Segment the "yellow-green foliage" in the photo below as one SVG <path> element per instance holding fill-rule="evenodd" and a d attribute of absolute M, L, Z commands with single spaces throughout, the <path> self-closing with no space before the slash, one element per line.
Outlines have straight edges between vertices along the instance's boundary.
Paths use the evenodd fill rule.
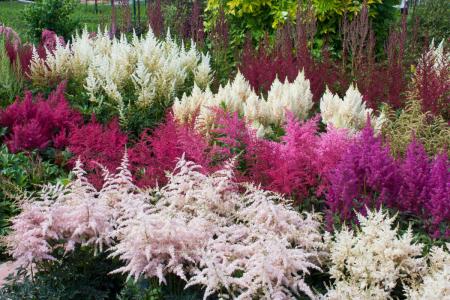
<path fill-rule="evenodd" d="M 448 124 L 439 116 L 433 116 L 428 113 L 423 113 L 421 107 L 419 100 L 411 99 L 407 104 L 404 110 L 398 113 L 386 106 L 384 113 L 388 116 L 383 126 L 382 133 L 386 137 L 390 144 L 392 153 L 396 156 L 402 156 L 405 152 L 408 145 L 411 141 L 413 136 L 423 144 L 428 154 L 433 155 L 446 150 L 450 155 L 450 130 Z"/>
<path fill-rule="evenodd" d="M 205 24 L 206 30 L 211 30 L 213 27 L 221 9 L 223 9 L 226 16 L 230 23 L 231 27 L 232 39 L 235 43 L 244 38 L 247 32 L 251 32 L 254 38 L 258 39 L 264 36 L 265 32 L 272 32 L 284 24 L 289 21 L 295 22 L 298 2 L 305 6 L 313 6 L 318 23 L 318 30 L 320 35 L 329 34 L 337 34 L 340 22 L 345 14 L 350 21 L 361 10 L 364 1 L 360 0 L 255 0 L 208 0 L 206 10 L 206 20 Z M 376 18 L 385 9 L 379 10 L 385 6 L 387 7 L 395 0 L 368 0 L 369 14 L 372 19 Z"/>

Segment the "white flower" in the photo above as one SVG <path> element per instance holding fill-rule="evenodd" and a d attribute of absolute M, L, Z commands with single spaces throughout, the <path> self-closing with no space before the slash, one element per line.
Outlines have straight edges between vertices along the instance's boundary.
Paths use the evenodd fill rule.
<path fill-rule="evenodd" d="M 375 124 L 375 128 L 380 128 L 384 120 L 383 117 L 375 118 L 372 113 L 372 109 L 367 108 L 360 92 L 354 85 L 350 85 L 350 86 L 342 100 L 339 96 L 330 92 L 328 87 L 320 102 L 320 109 L 323 122 L 328 125 L 331 125 L 336 128 L 346 128 L 355 131 L 362 129 L 365 125 L 368 117 L 372 120 L 372 124 Z"/>

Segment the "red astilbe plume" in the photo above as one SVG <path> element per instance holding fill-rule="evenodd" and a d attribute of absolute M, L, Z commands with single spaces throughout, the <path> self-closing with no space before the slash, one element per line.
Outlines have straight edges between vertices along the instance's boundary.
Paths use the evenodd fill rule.
<path fill-rule="evenodd" d="M 67 145 L 67 139 L 70 131 L 82 122 L 82 118 L 79 113 L 71 109 L 69 104 L 64 96 L 65 84 L 63 81 L 55 91 L 50 94 L 47 100 L 40 95 L 38 95 L 34 102 L 31 92 L 26 92 L 24 99 L 21 101 L 18 97 L 14 103 L 7 107 L 4 111 L 0 111 L 0 126 L 8 128 L 8 134 L 6 135 L 5 142 L 12 153 L 25 150 L 40 150 L 51 146 L 61 149 Z"/>
<path fill-rule="evenodd" d="M 145 132 L 141 135 L 140 139 L 129 151 L 130 163 L 137 185 L 141 187 L 152 187 L 167 183 L 166 172 L 172 170 L 176 165 L 179 158 L 183 156 L 199 165 L 203 166 L 207 170 L 211 161 L 208 155 L 208 142 L 190 126 L 177 124 L 172 115 L 168 115 L 165 122 L 155 129 L 151 134 Z"/>
<path fill-rule="evenodd" d="M 71 133 L 69 138 L 68 149 L 74 155 L 70 162 L 72 165 L 79 159 L 84 165 L 90 181 L 96 188 L 100 188 L 103 183 L 102 166 L 111 171 L 113 171 L 120 165 L 128 139 L 126 134 L 121 131 L 117 120 L 114 120 L 105 126 L 93 119 L 91 122 L 81 127 L 74 129 Z"/>
<path fill-rule="evenodd" d="M 164 21 L 163 14 L 161 8 L 161 0 L 157 0 L 152 3 L 148 3 L 147 10 L 147 12 L 148 22 L 154 34 L 159 37 L 163 34 L 164 34 Z"/>
<path fill-rule="evenodd" d="M 205 36 L 205 32 L 203 23 L 202 10 L 202 4 L 200 0 L 194 0 L 190 21 L 190 35 L 193 40 L 201 46 L 204 44 Z"/>
<path fill-rule="evenodd" d="M 443 52 L 441 57 L 436 56 L 433 51 L 428 51 L 423 54 L 418 64 L 413 78 L 412 91 L 412 96 L 420 100 L 421 100 L 422 108 L 424 112 L 428 111 L 435 115 L 441 114 L 446 120 L 450 120 L 450 59 L 448 58 L 448 52 Z"/>

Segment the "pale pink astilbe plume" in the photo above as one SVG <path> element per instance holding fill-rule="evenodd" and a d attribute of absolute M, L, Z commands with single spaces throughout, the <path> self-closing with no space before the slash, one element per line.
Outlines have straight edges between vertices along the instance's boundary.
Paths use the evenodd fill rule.
<path fill-rule="evenodd" d="M 48 237 L 53 237 L 57 238 L 58 234 L 49 228 L 48 223 L 48 217 L 46 213 L 48 209 L 43 202 L 37 202 L 35 203 L 26 203 L 22 205 L 23 212 L 19 215 L 12 219 L 12 226 L 13 234 L 7 236 L 5 240 L 8 246 L 9 254 L 18 261 L 19 265 L 26 266 L 34 262 L 39 262 L 43 260 L 51 260 L 55 259 L 51 255 L 51 247 L 47 240 Z"/>
<path fill-rule="evenodd" d="M 168 176 L 168 185 L 155 190 L 155 199 L 143 202 L 139 209 L 134 206 L 130 208 L 134 213 L 120 219 L 116 235 L 119 242 L 113 247 L 111 256 L 118 257 L 126 264 L 114 272 L 128 273 L 132 277 L 157 277 L 164 283 L 167 273 L 174 273 L 192 285 L 200 284 L 206 286 L 205 300 L 208 295 L 225 291 L 229 294 L 240 299 L 255 297 L 270 299 L 288 297 L 300 291 L 312 296 L 311 291 L 304 281 L 304 276 L 313 268 L 318 268 L 322 245 L 317 217 L 312 214 L 305 217 L 293 211 L 285 200 L 268 192 L 264 192 L 252 186 L 239 184 L 233 180 L 233 161 L 229 162 L 224 169 L 209 175 L 203 173 L 200 166 L 182 159 L 178 163 L 174 172 Z M 244 275 L 238 278 L 235 272 L 239 272 Z"/>
<path fill-rule="evenodd" d="M 209 191 L 205 191 L 208 177 L 199 171 L 199 166 L 181 159 L 175 169 L 175 174 L 169 175 L 169 183 L 157 192 L 159 200 L 154 206 L 143 201 L 139 209 L 134 204 L 126 208 L 134 212 L 119 219 L 119 224 L 116 232 L 119 242 L 113 247 L 111 256 L 118 256 L 126 265 L 113 272 L 128 273 L 130 277 L 138 278 L 142 276 L 150 278 L 157 277 L 161 282 L 165 282 L 165 275 L 172 272 L 187 281 L 186 269 L 200 261 L 200 251 L 212 235 L 214 226 L 212 222 L 201 216 L 202 207 L 198 204 L 209 193 L 215 193 L 213 186 Z"/>
<path fill-rule="evenodd" d="M 112 256 L 118 256 L 126 264 L 113 272 L 129 273 L 129 277 L 139 278 L 141 276 L 149 278 L 157 277 L 160 282 L 165 282 L 165 276 L 169 273 L 173 273 L 186 280 L 186 269 L 200 260 L 199 254 L 199 250 L 209 238 L 210 233 L 208 222 L 201 218 L 197 218 L 188 220 L 182 216 L 173 215 L 166 212 L 154 212 L 150 214 L 142 210 L 132 218 L 126 220 L 121 223 L 118 229 L 120 242 L 112 248 Z"/>
<path fill-rule="evenodd" d="M 304 281 L 305 274 L 309 274 L 310 269 L 319 269 L 317 262 L 323 249 L 323 244 L 318 229 L 320 225 L 313 215 L 302 216 L 289 208 L 284 199 L 269 192 L 264 192 L 248 184 L 247 191 L 241 199 L 243 207 L 234 213 L 235 220 L 233 224 L 220 227 L 215 239 L 210 239 L 207 246 L 203 251 L 200 267 L 196 270 L 188 285 L 200 284 L 206 286 L 205 297 L 218 292 L 225 291 L 237 299 L 250 299 L 256 297 L 260 299 L 287 299 L 298 292 L 302 292 L 314 298 L 314 294 Z M 242 272 L 241 277 L 235 275 Z"/>
<path fill-rule="evenodd" d="M 52 255 L 53 250 L 62 247 L 67 252 L 73 251 L 76 245 L 89 245 L 102 252 L 103 247 L 111 244 L 110 234 L 112 230 L 111 217 L 111 209 L 108 204 L 100 199 L 96 190 L 86 179 L 86 173 L 82 168 L 81 162 L 77 161 L 73 170 L 75 179 L 65 187 L 58 184 L 54 186 L 48 186 L 43 189 L 37 199 L 33 199 L 33 203 L 28 201 L 23 204 L 21 213 L 13 219 L 12 233 L 6 239 L 10 254 L 16 259 L 26 265 L 30 263 L 54 259 Z"/>

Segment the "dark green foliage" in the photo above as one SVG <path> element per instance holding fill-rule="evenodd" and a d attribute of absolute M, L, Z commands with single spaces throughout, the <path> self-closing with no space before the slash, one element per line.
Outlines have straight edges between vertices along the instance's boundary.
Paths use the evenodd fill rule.
<path fill-rule="evenodd" d="M 415 8 L 415 10 L 411 12 L 410 23 L 413 23 L 417 17 L 418 19 L 420 30 L 418 31 L 419 37 L 422 41 L 433 38 L 439 43 L 442 39 L 447 39 L 450 35 L 450 1 L 446 0 L 422 0 Z"/>
<path fill-rule="evenodd" d="M 21 300 L 39 300 L 43 299 L 62 300 L 73 300 L 80 299 L 91 300 L 114 299 L 122 288 L 124 280 L 123 275 L 111 275 L 110 272 L 119 267 L 118 262 L 107 258 L 107 254 L 99 254 L 95 257 L 91 248 L 79 248 L 74 252 L 63 257 L 62 252 L 58 255 L 61 259 L 56 262 L 49 262 L 39 265 L 39 271 L 33 275 L 33 279 L 29 277 L 24 280 L 19 280 L 19 276 L 11 278 L 12 282 L 4 286 L 0 291 L 0 299 Z M 27 270 L 22 270 L 21 275 L 25 274 Z"/>
<path fill-rule="evenodd" d="M 63 36 L 67 41 L 75 31 L 80 21 L 72 17 L 72 15 L 78 3 L 76 0 L 37 0 L 34 4 L 27 7 L 24 11 L 24 17 L 28 26 L 29 36 L 39 40 L 42 32 L 45 29 L 53 31 L 58 35 Z"/>

